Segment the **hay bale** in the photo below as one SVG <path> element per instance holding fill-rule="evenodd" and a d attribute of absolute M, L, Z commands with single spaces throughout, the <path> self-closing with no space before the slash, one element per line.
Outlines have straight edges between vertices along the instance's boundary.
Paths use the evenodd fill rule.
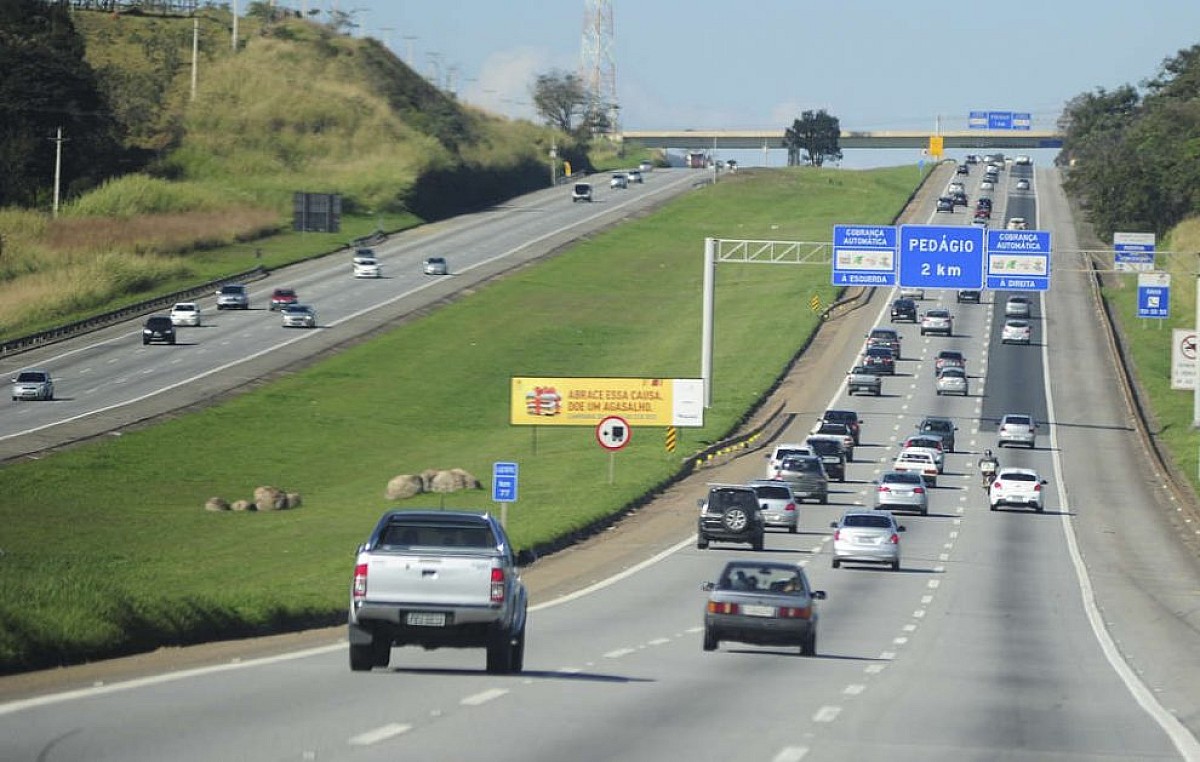
<path fill-rule="evenodd" d="M 299 508 L 302 504 L 301 494 L 296 492 L 286 493 L 286 508 L 290 509 Z"/>
<path fill-rule="evenodd" d="M 433 480 L 440 471 L 437 469 L 426 469 L 419 474 L 422 484 L 422 491 L 433 491 L 432 486 Z"/>
<path fill-rule="evenodd" d="M 242 511 L 252 511 L 256 510 L 255 505 L 251 502 L 247 500 L 235 500 L 230 506 L 230 510 L 237 512 Z"/>
<path fill-rule="evenodd" d="M 461 489 L 461 485 L 455 474 L 448 470 L 436 471 L 430 482 L 429 487 L 430 492 L 445 493 L 457 491 Z"/>
<path fill-rule="evenodd" d="M 385 495 L 386 500 L 398 500 L 408 498 L 425 491 L 425 486 L 421 476 L 408 474 L 404 474 L 393 477 L 388 483 Z"/>
<path fill-rule="evenodd" d="M 269 486 L 260 486 L 255 489 L 253 501 L 258 511 L 283 510 L 287 505 L 287 498 L 285 493 L 277 487 Z"/>
<path fill-rule="evenodd" d="M 225 500 L 217 495 L 208 499 L 204 506 L 205 511 L 219 512 L 230 511 L 230 504 Z"/>

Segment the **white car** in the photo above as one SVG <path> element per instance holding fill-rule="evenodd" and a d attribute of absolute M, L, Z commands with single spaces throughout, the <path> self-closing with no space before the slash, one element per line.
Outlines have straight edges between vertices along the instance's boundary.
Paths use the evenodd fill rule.
<path fill-rule="evenodd" d="M 798 443 L 783 443 L 775 446 L 771 452 L 765 456 L 767 460 L 766 479 L 774 479 L 784 459 L 791 457 L 815 455 L 806 444 Z"/>
<path fill-rule="evenodd" d="M 937 483 L 938 469 L 936 458 L 934 454 L 924 448 L 904 448 L 895 460 L 892 467 L 892 471 L 909 472 L 919 473 L 930 487 L 935 487 Z"/>
<path fill-rule="evenodd" d="M 627 170 L 625 173 L 629 183 L 636 183 L 640 184 L 645 182 L 640 170 L 635 169 L 633 170 Z"/>
<path fill-rule="evenodd" d="M 1021 178 L 1017 181 L 1016 186 L 1016 190 L 1030 190 L 1030 183 L 1028 179 Z"/>
<path fill-rule="evenodd" d="M 434 275 L 443 276 L 448 274 L 448 263 L 444 257 L 429 257 L 424 261 L 423 268 L 424 275 Z"/>
<path fill-rule="evenodd" d="M 1035 470 L 1026 468 L 1001 467 L 989 490 L 990 509 L 994 511 L 1001 505 L 1027 505 L 1039 513 L 1044 510 L 1042 487 L 1047 484 L 1047 480 L 1041 478 Z"/>
<path fill-rule="evenodd" d="M 1023 217 L 1011 217 L 1006 224 L 1006 229 L 1011 230 L 1025 230 L 1028 226 L 1027 220 Z"/>
<path fill-rule="evenodd" d="M 200 326 L 202 321 L 202 315 L 200 306 L 194 302 L 181 302 L 175 304 L 170 313 L 170 318 L 173 326 Z"/>
<path fill-rule="evenodd" d="M 614 173 L 610 179 L 610 188 L 616 189 L 618 188 L 627 190 L 629 181 L 627 175 L 623 173 Z"/>
<path fill-rule="evenodd" d="M 290 304 L 283 307 L 281 311 L 283 327 L 292 327 L 317 328 L 317 316 L 315 310 L 310 306 L 299 304 Z"/>
<path fill-rule="evenodd" d="M 1029 321 L 1017 319 L 1010 319 L 1005 322 L 1002 331 L 1001 339 L 1003 344 L 1007 344 L 1011 343 L 1027 345 L 1031 343 L 1031 327 Z"/>
<path fill-rule="evenodd" d="M 354 256 L 352 264 L 354 278 L 378 278 L 382 277 L 382 267 L 378 260 L 372 256 Z"/>
<path fill-rule="evenodd" d="M 986 179 L 981 182 L 980 186 L 980 190 L 994 190 L 995 186 L 994 182 Z"/>
<path fill-rule="evenodd" d="M 899 290 L 899 298 L 909 298 L 919 300 L 923 300 L 925 297 L 925 291 L 923 288 L 915 287 L 901 287 Z"/>

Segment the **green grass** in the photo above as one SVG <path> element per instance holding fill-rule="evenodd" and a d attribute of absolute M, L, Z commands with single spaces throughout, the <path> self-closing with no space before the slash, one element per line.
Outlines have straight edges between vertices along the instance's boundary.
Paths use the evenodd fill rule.
<path fill-rule="evenodd" d="M 341 621 L 352 550 L 387 506 L 383 490 L 392 475 L 461 466 L 485 481 L 497 459 L 521 463 L 520 501 L 509 510 L 510 530 L 518 546 L 537 546 L 615 512 L 675 473 L 687 455 L 728 434 L 771 384 L 817 323 L 806 302 L 816 292 L 827 304 L 833 296 L 827 268 L 774 265 L 722 265 L 718 273 L 714 400 L 702 429 L 682 429 L 676 455 L 665 453 L 660 429 L 641 430 L 615 458 L 615 483 L 608 484 L 608 459 L 587 427 L 544 427 L 534 431 L 508 425 L 508 379 L 518 375 L 696 377 L 698 372 L 703 237 L 828 241 L 834 222 L 890 223 L 919 178 L 908 168 L 862 172 L 803 169 L 748 173 L 694 193 L 646 218 L 622 226 L 311 368 L 208 410 L 0 471 L 0 672 L 313 622 Z M 201 509 L 207 497 L 248 498 L 256 486 L 270 484 L 303 494 L 304 507 L 279 513 L 210 513 Z M 444 495 L 445 507 L 491 508 L 488 491 Z M 441 499 L 422 495 L 399 505 L 440 505 Z"/>
<path fill-rule="evenodd" d="M 1172 390 L 1170 386 L 1173 328 L 1195 329 L 1196 279 L 1196 251 L 1200 251 L 1200 218 L 1185 221 L 1169 234 L 1161 249 L 1181 254 L 1173 257 L 1158 255 L 1158 266 L 1172 274 L 1170 318 L 1163 320 L 1143 320 L 1137 318 L 1137 276 L 1133 273 L 1120 276 L 1120 284 L 1103 288 L 1102 293 L 1126 338 L 1125 349 L 1133 363 L 1133 370 L 1144 393 L 1153 418 L 1152 432 L 1194 489 L 1199 488 L 1197 434 L 1191 427 L 1194 399 L 1191 390 Z"/>

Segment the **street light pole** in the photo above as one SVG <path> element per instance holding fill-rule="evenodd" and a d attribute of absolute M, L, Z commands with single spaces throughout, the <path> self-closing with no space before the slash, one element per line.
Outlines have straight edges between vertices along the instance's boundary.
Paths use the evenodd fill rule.
<path fill-rule="evenodd" d="M 199 23 L 199 17 L 193 17 L 193 32 L 192 49 L 191 72 L 190 100 L 194 101 L 197 92 L 198 76 L 198 45 Z"/>
<path fill-rule="evenodd" d="M 64 141 L 62 134 L 62 126 L 57 128 L 56 137 L 51 139 L 56 143 L 55 165 L 52 214 L 56 217 L 58 216 L 60 204 L 61 168 L 62 160 L 62 145 Z"/>
<path fill-rule="evenodd" d="M 238 0 L 233 0 L 232 5 L 232 20 L 231 43 L 231 48 L 232 52 L 236 53 L 238 49 Z"/>

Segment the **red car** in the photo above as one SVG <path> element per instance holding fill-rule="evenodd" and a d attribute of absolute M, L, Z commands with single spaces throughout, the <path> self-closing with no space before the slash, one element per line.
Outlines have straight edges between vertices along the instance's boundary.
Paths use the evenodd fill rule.
<path fill-rule="evenodd" d="M 278 288 L 273 291 L 269 305 L 269 310 L 273 311 L 289 305 L 298 303 L 298 297 L 294 289 L 286 288 Z"/>

